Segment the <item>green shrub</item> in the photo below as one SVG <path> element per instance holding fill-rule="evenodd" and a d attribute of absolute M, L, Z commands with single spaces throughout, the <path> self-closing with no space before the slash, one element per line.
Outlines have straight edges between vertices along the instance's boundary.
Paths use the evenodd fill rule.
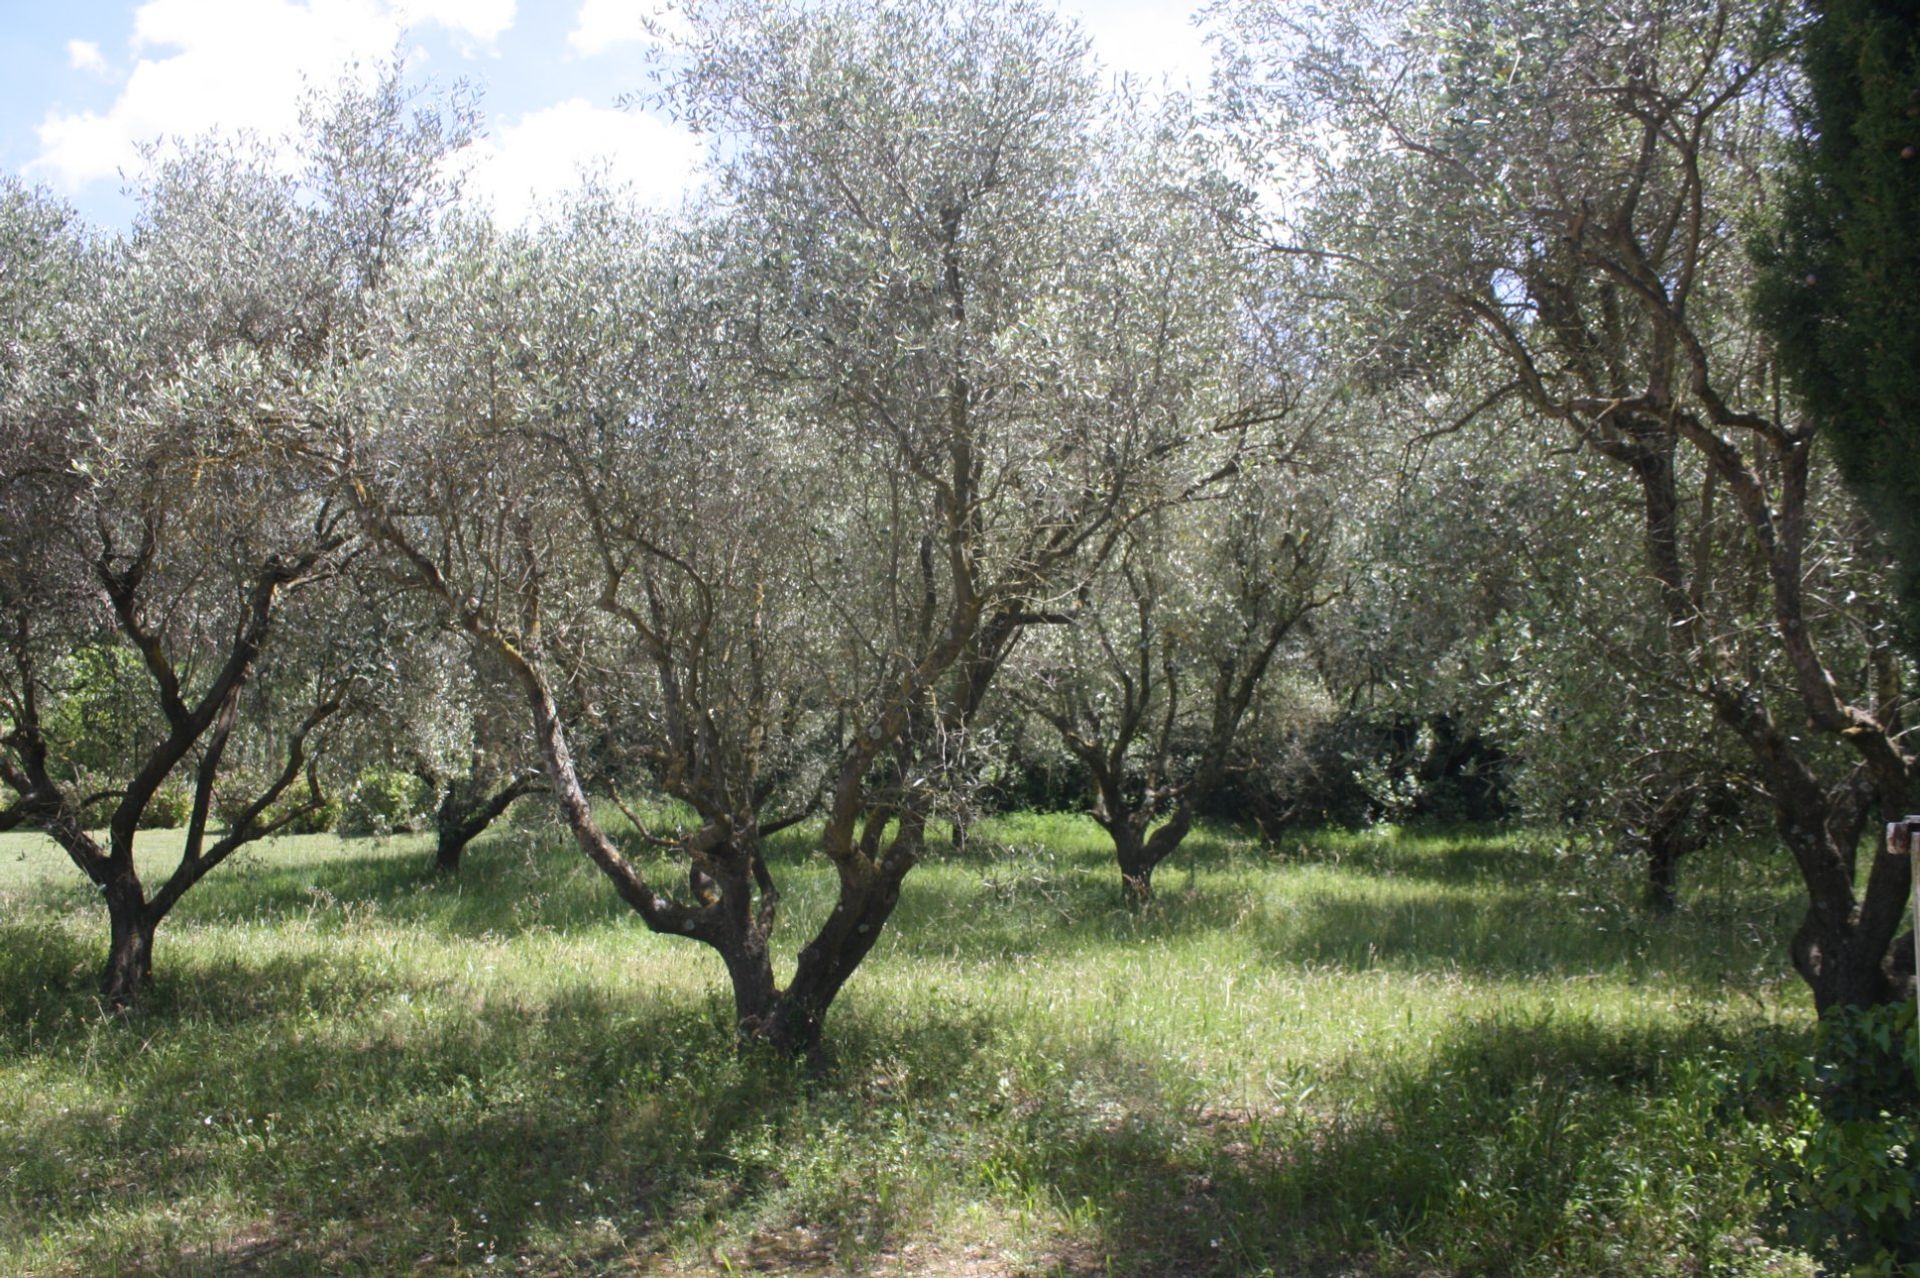
<path fill-rule="evenodd" d="M 370 768 L 360 774 L 341 804 L 337 825 L 340 834 L 356 837 L 420 829 L 426 822 L 433 800 L 431 789 L 424 781 L 410 773 L 391 768 Z"/>
<path fill-rule="evenodd" d="M 324 797 L 319 805 L 304 812 L 285 827 L 284 833 L 307 835 L 329 833 L 334 831 L 342 817 L 344 804 L 337 796 L 329 795 Z M 301 797 L 290 806 L 305 806 L 306 800 L 303 792 Z M 269 812 L 269 820 L 273 819 L 274 814 Z"/>
<path fill-rule="evenodd" d="M 247 809 L 272 782 L 266 777 L 241 774 L 227 779 L 216 789 L 213 807 L 214 817 L 221 828 L 231 830 Z M 337 798 L 327 797 L 317 809 L 302 814 L 280 832 L 294 834 L 313 834 L 331 832 L 341 816 L 342 804 Z M 269 825 L 293 811 L 307 806 L 310 797 L 304 782 L 290 788 L 261 815 L 260 824 Z"/>
<path fill-rule="evenodd" d="M 1914 1003 L 1831 1012 L 1819 1025 L 1812 1060 L 1783 1048 L 1763 1055 L 1750 1066 L 1748 1096 L 1780 1109 L 1785 1119 L 1777 1126 L 1770 1174 L 1774 1198 L 1796 1240 L 1821 1257 L 1830 1272 L 1877 1278 L 1920 1278 L 1920 1096 Z"/>
<path fill-rule="evenodd" d="M 183 784 L 165 786 L 154 794 L 141 816 L 137 827 L 142 830 L 181 829 L 187 825 L 191 817 L 193 794 L 191 787 Z M 222 828 L 230 828 L 265 783 L 237 780 L 216 792 L 212 815 L 215 823 Z M 304 814 L 285 828 L 287 833 L 304 834 L 326 833 L 333 830 L 341 815 L 342 805 L 338 798 L 328 797 L 319 808 Z M 304 806 L 307 800 L 305 789 L 300 789 L 267 812 L 263 820 L 270 822 L 295 807 Z"/>
<path fill-rule="evenodd" d="M 184 785 L 167 785 L 155 792 L 142 813 L 138 825 L 139 830 L 184 828 L 191 815 L 193 796 L 191 788 Z"/>
<path fill-rule="evenodd" d="M 125 778 L 143 751 L 154 743 L 165 726 L 157 722 L 150 708 L 148 676 L 136 652 L 110 644 L 88 644 L 75 649 L 61 663 L 56 682 L 58 692 L 46 715 L 45 727 L 56 773 L 65 781 L 81 778 Z"/>

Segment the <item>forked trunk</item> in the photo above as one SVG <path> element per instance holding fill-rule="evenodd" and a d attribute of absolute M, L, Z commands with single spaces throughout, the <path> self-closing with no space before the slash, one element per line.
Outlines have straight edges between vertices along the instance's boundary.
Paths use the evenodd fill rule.
<path fill-rule="evenodd" d="M 454 782 L 448 789 L 435 814 L 436 844 L 434 869 L 441 874 L 457 874 L 465 848 L 500 818 L 517 799 L 540 788 L 534 781 L 522 777 L 490 795 L 484 790 L 472 791 L 462 782 Z"/>
<path fill-rule="evenodd" d="M 1873 853 L 1866 892 L 1857 900 L 1853 889 L 1857 868 L 1855 855 L 1864 822 L 1865 805 L 1824 811 L 1805 801 L 1791 820 L 1784 803 L 1777 797 L 1780 835 L 1801 867 L 1809 904 L 1790 946 L 1791 961 L 1812 992 L 1817 1016 L 1844 1007 L 1867 1008 L 1903 998 L 1906 982 L 1893 972 L 1891 948 L 1905 921 L 1911 890 L 1907 859 Z"/>
<path fill-rule="evenodd" d="M 769 949 L 764 938 L 746 938 L 736 945 L 720 947 L 721 956 L 727 969 L 735 1005 L 736 1041 L 743 1045 L 759 1041 L 765 1037 L 765 1029 L 772 1021 L 779 999 L 772 968 Z"/>
<path fill-rule="evenodd" d="M 757 1046 L 783 1057 L 820 1062 L 824 1018 L 846 982 L 875 945 L 899 898 L 900 875 L 881 871 L 865 884 L 842 884 L 839 902 L 811 943 L 800 954 L 792 982 L 783 991 L 775 985 L 768 933 L 757 917 L 743 917 L 713 942 L 727 967 L 735 1003 L 737 1040 L 744 1046 Z"/>
<path fill-rule="evenodd" d="M 1677 871 L 1681 849 L 1671 841 L 1655 840 L 1648 845 L 1647 857 L 1646 906 L 1655 914 L 1672 914 L 1678 908 Z"/>
<path fill-rule="evenodd" d="M 1192 805 L 1183 801 L 1166 820 L 1149 834 L 1144 832 L 1144 813 L 1135 813 L 1125 820 L 1103 822 L 1115 844 L 1116 858 L 1121 875 L 1123 903 L 1130 909 L 1144 908 L 1153 898 L 1153 876 L 1156 869 L 1181 846 L 1192 825 Z"/>
<path fill-rule="evenodd" d="M 727 971 L 735 1006 L 736 1041 L 743 1045 L 753 1042 L 770 1018 L 778 996 L 771 960 L 771 934 L 776 914 L 764 897 L 756 909 L 750 866 L 757 850 L 735 846 L 729 855 L 710 859 L 689 869 L 689 885 L 694 896 L 718 908 L 707 929 L 697 934 L 720 954 Z"/>
<path fill-rule="evenodd" d="M 1857 926 L 1833 926 L 1817 908 L 1810 910 L 1794 938 L 1791 949 L 1793 964 L 1811 988 L 1818 1017 L 1843 1007 L 1865 1008 L 1899 1000 L 1906 995 L 1887 968 L 1887 945 L 1865 937 Z"/>
<path fill-rule="evenodd" d="M 824 1016 L 850 976 L 872 949 L 899 900 L 901 872 L 881 871 L 865 884 L 843 883 L 837 905 L 813 941 L 801 952 L 792 983 L 775 998 L 767 1019 L 751 1026 L 742 1024 L 742 1037 L 764 1044 L 782 1056 L 819 1061 Z"/>
<path fill-rule="evenodd" d="M 1708 838 L 1705 825 L 1711 818 L 1697 791 L 1688 790 L 1670 795 L 1655 807 L 1647 820 L 1644 834 L 1646 863 L 1646 905 L 1653 913 L 1670 914 L 1678 908 L 1678 870 L 1681 859 L 1705 846 Z"/>

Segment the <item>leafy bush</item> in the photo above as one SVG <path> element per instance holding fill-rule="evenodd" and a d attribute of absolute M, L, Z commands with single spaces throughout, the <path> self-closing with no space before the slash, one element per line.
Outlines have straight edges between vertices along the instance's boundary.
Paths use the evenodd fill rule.
<path fill-rule="evenodd" d="M 240 773 L 222 782 L 215 792 L 214 814 L 222 828 L 231 829 L 247 808 L 272 783 L 265 776 Z M 332 832 L 341 817 L 343 805 L 339 799 L 329 796 L 317 808 L 304 812 L 280 832 L 292 834 L 314 834 Z M 296 783 L 261 815 L 261 825 L 270 825 L 295 810 L 308 807 L 311 797 L 304 783 Z"/>
<path fill-rule="evenodd" d="M 329 833 L 335 829 L 342 817 L 344 804 L 338 797 L 329 795 L 324 797 L 318 806 L 305 812 L 285 827 L 285 833 L 306 835 Z M 304 805 L 305 801 L 304 796 L 295 803 Z M 274 819 L 275 813 L 269 812 L 268 819 Z"/>
<path fill-rule="evenodd" d="M 139 829 L 173 829 L 186 826 L 191 814 L 193 794 L 191 789 L 183 785 L 168 785 L 155 792 L 142 814 L 138 825 Z"/>
<path fill-rule="evenodd" d="M 82 777 L 114 778 L 126 776 L 132 761 L 159 730 L 147 702 L 147 676 L 136 653 L 106 643 L 80 646 L 61 663 L 58 680 L 59 692 L 45 724 L 57 774 L 67 781 Z"/>
<path fill-rule="evenodd" d="M 424 781 L 410 773 L 390 768 L 371 768 L 361 773 L 341 804 L 337 826 L 340 834 L 357 837 L 415 830 L 423 825 L 433 802 L 432 790 Z"/>
<path fill-rule="evenodd" d="M 1812 1060 L 1783 1048 L 1763 1055 L 1749 1067 L 1749 1096 L 1773 1097 L 1786 1119 L 1776 1127 L 1770 1173 L 1774 1198 L 1799 1242 L 1822 1257 L 1830 1272 L 1873 1278 L 1920 1278 L 1920 1061 L 1915 1049 L 1915 1005 L 1906 1002 L 1869 1009 L 1832 1011 L 1818 1027 Z"/>
<path fill-rule="evenodd" d="M 143 830 L 180 829 L 187 825 L 192 811 L 193 789 L 185 784 L 165 786 L 155 792 L 141 816 L 138 827 Z M 265 783 L 243 779 L 216 791 L 212 817 L 220 827 L 230 828 Z M 304 814 L 286 827 L 286 833 L 313 834 L 331 832 L 340 818 L 343 804 L 337 798 L 329 797 L 318 808 Z M 292 794 L 265 814 L 264 821 L 271 822 L 293 808 L 306 805 L 307 799 L 305 788 L 297 788 Z"/>

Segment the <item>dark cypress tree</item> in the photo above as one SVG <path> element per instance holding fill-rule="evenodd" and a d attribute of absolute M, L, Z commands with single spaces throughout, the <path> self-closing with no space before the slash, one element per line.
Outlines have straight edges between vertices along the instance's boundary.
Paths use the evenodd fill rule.
<path fill-rule="evenodd" d="M 1804 96 L 1799 106 L 1802 138 L 1788 182 L 1778 230 L 1761 248 L 1760 312 L 1776 339 L 1783 369 L 1816 426 L 1831 439 L 1843 472 L 1881 527 L 1896 558 L 1908 649 L 1920 654 L 1920 0 L 1815 0 L 1813 18 L 1803 32 Z"/>

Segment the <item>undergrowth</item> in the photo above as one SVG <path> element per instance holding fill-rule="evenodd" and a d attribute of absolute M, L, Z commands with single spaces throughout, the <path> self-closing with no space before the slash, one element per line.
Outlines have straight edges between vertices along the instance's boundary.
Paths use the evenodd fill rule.
<path fill-rule="evenodd" d="M 1805 1079 L 1752 1063 L 1810 1056 L 1811 1020 L 1778 952 L 1793 894 L 1762 868 L 1705 878 L 1675 917 L 1642 915 L 1630 873 L 1541 833 L 1472 831 L 1325 833 L 1272 846 L 1206 829 L 1159 875 L 1160 899 L 1144 916 L 1125 911 L 1099 830 L 1079 818 L 1024 816 L 976 826 L 968 849 L 915 871 L 889 933 L 828 1020 L 831 1060 L 820 1074 L 734 1051 L 720 964 L 702 949 L 650 935 L 559 841 L 511 831 L 475 846 L 456 881 L 430 875 L 426 840 L 285 839 L 208 879 L 160 930 L 154 996 L 131 1017 L 103 1018 L 91 994 L 105 937 L 97 904 L 50 848 L 27 838 L 0 841 L 0 1272 L 37 1275 L 494 1273 L 1283 1274 L 1813 1274 L 1817 1260 L 1782 1154 L 1808 1138 Z M 789 952 L 832 896 L 798 838 L 779 849 Z"/>

